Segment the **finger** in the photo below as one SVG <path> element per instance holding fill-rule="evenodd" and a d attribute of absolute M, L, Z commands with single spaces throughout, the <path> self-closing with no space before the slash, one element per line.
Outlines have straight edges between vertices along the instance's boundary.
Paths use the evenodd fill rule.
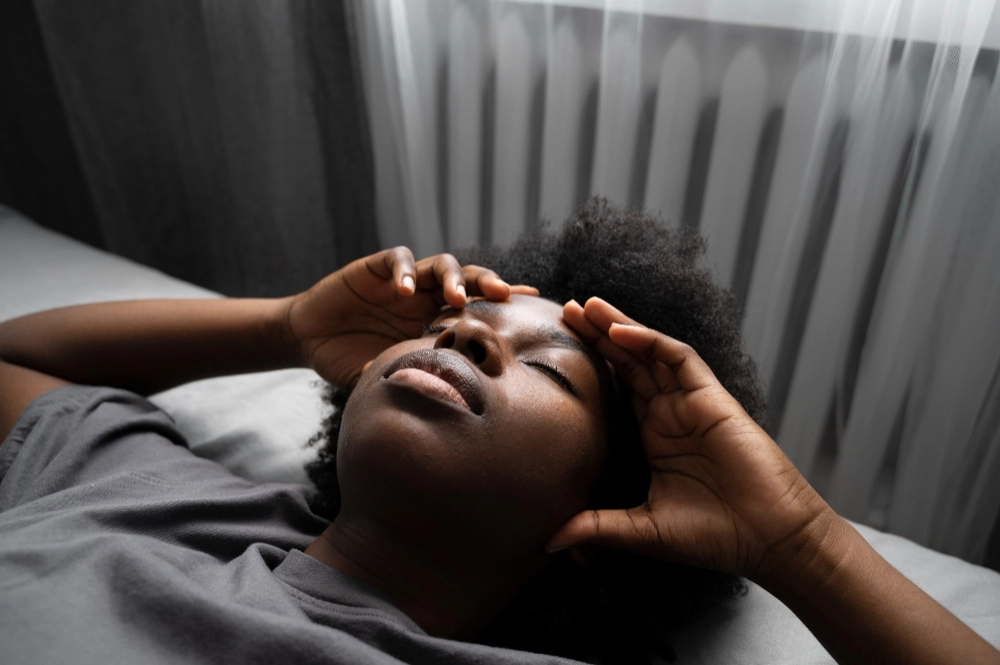
<path fill-rule="evenodd" d="M 474 265 L 465 265 L 462 269 L 469 296 L 483 296 L 490 300 L 501 301 L 508 299 L 512 291 L 510 286 L 493 271 L 483 267 Z"/>
<path fill-rule="evenodd" d="M 673 371 L 661 361 L 656 361 L 650 364 L 651 371 L 662 392 L 667 393 L 682 389 Z"/>
<path fill-rule="evenodd" d="M 564 307 L 563 318 L 585 341 L 595 347 L 602 356 L 607 359 L 638 395 L 645 400 L 649 400 L 662 390 L 653 373 L 649 364 L 643 361 L 630 351 L 614 343 L 585 313 L 585 308 L 580 306 L 575 300 L 571 300 Z"/>
<path fill-rule="evenodd" d="M 651 330 L 627 316 L 616 308 L 602 299 L 594 297 L 588 300 L 585 310 L 588 317 L 606 333 L 610 332 L 610 327 L 617 324 L 629 325 L 647 330 Z M 650 375 L 660 392 L 672 392 L 680 387 L 678 381 L 671 370 L 661 362 L 657 362 L 649 358 L 643 357 L 639 362 L 648 365 Z M 626 371 L 635 373 L 636 369 L 629 364 L 623 371 L 623 375 L 627 377 Z M 644 371 L 641 376 L 645 381 L 646 375 Z"/>
<path fill-rule="evenodd" d="M 610 342 L 609 338 L 587 318 L 583 308 L 574 299 L 564 304 L 563 317 L 568 325 L 576 331 L 585 342 L 593 346 L 619 370 L 628 367 L 636 362 L 637 358 L 630 352 Z"/>
<path fill-rule="evenodd" d="M 689 392 L 718 384 L 718 380 L 705 362 L 690 346 L 659 332 L 643 327 L 619 324 L 615 323 L 609 330 L 609 336 L 615 344 L 631 351 L 642 360 L 650 363 L 658 361 L 669 368 L 675 376 L 680 387 Z"/>
<path fill-rule="evenodd" d="M 563 311 L 563 317 L 567 324 L 576 331 L 585 342 L 593 345 L 597 343 L 603 334 L 601 330 L 592 322 L 587 318 L 583 307 L 575 300 L 570 300 L 564 304 Z"/>
<path fill-rule="evenodd" d="M 741 410 L 737 409 L 738 404 L 720 385 L 709 391 L 700 391 L 693 396 L 688 394 L 662 395 L 648 403 L 648 417 L 643 423 L 644 428 L 648 427 L 649 431 L 667 439 L 671 448 L 675 450 L 696 441 L 701 441 L 707 432 L 712 431 L 718 436 L 716 440 L 725 441 L 728 446 L 736 446 L 742 432 L 757 429 L 748 418 L 741 417 Z M 647 455 L 656 456 L 647 446 Z"/>
<path fill-rule="evenodd" d="M 435 290 L 440 288 L 446 303 L 452 307 L 461 308 L 466 304 L 467 296 L 464 276 L 461 265 L 453 255 L 445 253 L 421 260 L 417 265 L 417 275 L 416 279 L 417 287 L 423 290 Z"/>
<path fill-rule="evenodd" d="M 384 279 L 392 278 L 393 284 L 399 294 L 406 296 L 412 295 L 415 291 L 416 287 L 415 277 L 416 273 L 414 258 L 412 252 L 406 246 L 399 246 L 371 255 L 365 259 L 367 268 L 376 275 Z"/>
<path fill-rule="evenodd" d="M 645 554 L 650 554 L 663 550 L 656 527 L 651 518 L 649 511 L 643 506 L 628 510 L 586 510 L 574 516 L 554 533 L 545 545 L 545 551 L 550 554 L 566 548 L 584 543 Z"/>
<path fill-rule="evenodd" d="M 538 288 L 527 285 L 520 284 L 511 286 L 511 293 L 514 294 L 536 296 L 536 297 L 541 294 Z"/>
<path fill-rule="evenodd" d="M 585 304 L 584 309 L 588 318 L 606 334 L 610 328 L 612 323 L 618 323 L 637 326 L 643 325 L 632 319 L 609 303 L 598 297 L 591 297 Z"/>
<path fill-rule="evenodd" d="M 616 339 L 609 336 L 604 336 L 604 343 L 608 348 L 605 354 L 617 370 L 644 399 L 649 400 L 657 394 L 673 392 L 681 388 L 680 384 L 673 371 L 661 362 L 640 356 L 616 343 Z M 612 323 L 612 329 L 616 329 L 622 324 Z M 637 327 L 655 332 L 642 326 Z"/>

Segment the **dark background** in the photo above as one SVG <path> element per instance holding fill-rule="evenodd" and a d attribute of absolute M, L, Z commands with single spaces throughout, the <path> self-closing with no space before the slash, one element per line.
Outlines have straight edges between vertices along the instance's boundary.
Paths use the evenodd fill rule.
<path fill-rule="evenodd" d="M 267 93 L 267 43 L 259 47 L 260 58 L 211 75 L 213 49 L 227 48 L 224 31 L 220 40 L 219 16 L 244 13 L 250 25 L 232 27 L 233 42 L 256 47 L 253 39 L 267 40 L 266 12 L 252 5 L 132 2 L 121 0 L 71 3 L 42 0 L 3 0 L 0 4 L 0 202 L 51 229 L 229 296 L 280 296 L 302 290 L 345 263 L 376 250 L 372 157 L 348 3 L 302 0 L 282 6 L 292 18 L 286 34 L 295 56 L 292 90 L 300 90 L 317 122 L 321 166 L 287 164 L 290 182 L 307 169 L 315 192 L 316 171 L 321 171 L 323 213 L 311 217 L 247 212 L 274 206 L 274 192 L 263 195 L 252 186 L 254 177 L 267 184 L 268 168 L 284 169 L 287 165 L 245 164 L 242 154 L 260 158 L 260 146 L 232 145 L 244 126 L 249 134 L 270 121 L 280 133 L 279 121 L 248 105 L 245 125 L 218 101 L 233 78 L 246 89 Z M 75 86 L 69 93 L 88 102 L 84 113 L 71 113 L 59 87 L 59 72 Z M 233 170 L 249 184 L 233 186 Z"/>

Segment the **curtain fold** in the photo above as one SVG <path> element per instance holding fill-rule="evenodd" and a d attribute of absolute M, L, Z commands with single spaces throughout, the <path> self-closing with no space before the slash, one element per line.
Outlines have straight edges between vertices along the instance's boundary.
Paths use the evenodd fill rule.
<path fill-rule="evenodd" d="M 744 303 L 743 333 L 768 390 L 772 432 L 791 458 L 842 514 L 974 561 L 982 561 L 1000 509 L 1000 433 L 996 407 L 1000 331 L 1000 12 L 994 0 L 923 0 L 795 2 L 649 0 L 355 0 L 360 52 L 374 145 L 379 232 L 385 242 L 407 242 L 424 254 L 478 242 L 506 243 L 544 217 L 559 220 L 591 193 L 658 214 L 667 224 L 698 229 L 708 240 L 706 264 Z"/>
<path fill-rule="evenodd" d="M 226 2 L 222 0 L 184 2 L 105 0 L 84 3 L 34 0 L 39 25 L 107 249 L 228 295 L 285 295 L 305 288 L 343 263 L 376 248 L 373 183 L 368 127 L 356 74 L 350 22 L 342 2 Z"/>

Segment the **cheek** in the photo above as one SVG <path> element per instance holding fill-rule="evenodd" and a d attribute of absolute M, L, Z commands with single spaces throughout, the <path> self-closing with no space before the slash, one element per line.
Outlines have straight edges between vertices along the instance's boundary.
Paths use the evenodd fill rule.
<path fill-rule="evenodd" d="M 565 510 L 581 508 L 597 480 L 606 458 L 599 418 L 578 401 L 559 390 L 551 391 L 536 387 L 516 391 L 516 397 L 510 404 L 512 416 L 502 444 L 507 472 L 516 477 L 525 497 L 525 504 L 537 507 L 541 501 L 549 505 L 563 505 Z"/>

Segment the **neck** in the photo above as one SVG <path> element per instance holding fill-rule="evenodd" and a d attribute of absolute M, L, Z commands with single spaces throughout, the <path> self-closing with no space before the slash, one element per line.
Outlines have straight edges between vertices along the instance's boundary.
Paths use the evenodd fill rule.
<path fill-rule="evenodd" d="M 304 552 L 341 572 L 378 588 L 429 635 L 461 640 L 472 639 L 487 626 L 519 589 L 525 580 L 545 562 L 542 553 L 518 561 L 516 557 L 497 556 L 494 548 L 473 549 L 466 543 L 440 539 L 429 542 L 401 536 L 397 530 L 388 530 L 341 514 Z"/>

